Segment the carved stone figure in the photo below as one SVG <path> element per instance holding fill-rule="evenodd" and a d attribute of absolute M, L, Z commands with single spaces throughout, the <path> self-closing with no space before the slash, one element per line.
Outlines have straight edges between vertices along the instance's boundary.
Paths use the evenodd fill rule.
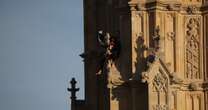
<path fill-rule="evenodd" d="M 109 33 L 105 33 L 101 30 L 100 32 L 99 30 L 97 37 L 99 44 L 101 47 L 103 51 L 101 51 L 100 65 L 100 67 L 98 69 L 100 74 L 100 71 L 102 71 L 103 67 L 109 63 L 112 64 L 115 59 L 119 57 L 120 51 L 120 42 L 118 38 L 116 37 L 110 36 L 110 34 Z"/>
<path fill-rule="evenodd" d="M 118 58 L 120 51 L 120 43 L 118 38 L 112 36 L 111 37 L 109 33 L 105 33 L 104 35 L 103 31 L 99 31 L 98 34 L 98 40 L 101 47 L 104 48 L 105 52 L 104 55 L 106 59 L 106 60 L 110 60 L 114 61 L 117 57 Z"/>

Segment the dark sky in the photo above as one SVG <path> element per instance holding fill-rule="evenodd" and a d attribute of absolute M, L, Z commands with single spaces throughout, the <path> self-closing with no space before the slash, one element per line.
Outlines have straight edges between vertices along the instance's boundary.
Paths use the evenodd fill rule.
<path fill-rule="evenodd" d="M 79 82 L 78 86 L 82 89 L 77 96 L 83 98 L 83 65 L 81 59 L 78 55 L 83 51 L 83 8 L 82 0 L 0 0 L 0 110 L 69 110 L 69 95 L 66 89 L 68 85 L 68 81 L 73 77 L 76 77 Z"/>

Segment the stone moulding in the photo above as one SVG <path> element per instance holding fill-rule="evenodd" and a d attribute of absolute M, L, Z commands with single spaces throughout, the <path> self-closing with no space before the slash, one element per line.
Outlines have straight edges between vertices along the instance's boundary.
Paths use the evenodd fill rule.
<path fill-rule="evenodd" d="M 155 62 L 153 62 L 149 68 L 150 69 L 146 71 L 142 73 L 141 72 L 141 77 L 140 81 L 143 83 L 149 83 L 151 82 L 151 78 L 149 77 L 153 74 L 150 74 L 152 70 L 153 72 L 154 68 L 156 68 L 161 67 L 158 65 L 162 65 L 161 66 L 166 72 L 167 74 L 168 72 L 168 76 L 170 79 L 170 85 L 171 89 L 173 86 L 173 88 L 175 87 L 179 89 L 180 90 L 185 91 L 189 90 L 192 91 L 196 91 L 207 90 L 208 88 L 208 83 L 205 83 L 201 81 L 195 81 L 193 80 L 192 82 L 188 81 L 187 83 L 187 81 L 183 81 L 182 79 L 177 76 L 176 77 L 176 73 L 170 73 L 168 69 L 165 65 L 162 60 L 158 58 Z"/>
<path fill-rule="evenodd" d="M 208 5 L 206 4 L 207 5 L 195 4 L 184 4 L 180 2 L 177 2 L 173 1 L 175 2 L 165 1 L 167 2 L 161 1 L 152 1 L 150 2 L 139 2 L 141 3 L 133 2 L 129 2 L 129 6 L 131 10 L 144 11 L 158 10 L 163 11 L 175 11 L 183 13 L 192 14 L 198 14 L 208 12 L 207 9 L 208 11 Z"/>
<path fill-rule="evenodd" d="M 165 72 L 166 70 L 166 74 L 167 72 L 169 79 L 170 77 L 170 84 L 177 84 L 175 85 L 179 84 L 179 85 L 183 83 L 183 82 L 184 81 L 179 78 L 173 73 L 171 73 L 167 67 L 160 58 L 157 58 L 151 65 L 150 63 L 149 69 L 146 71 L 141 73 L 141 80 L 140 78 L 141 82 L 145 83 L 149 83 L 150 82 L 150 78 L 149 77 L 153 74 L 149 74 L 154 70 L 155 67 L 155 69 L 160 67 L 161 69 L 162 67 Z"/>
<path fill-rule="evenodd" d="M 167 11 L 169 10 L 170 11 L 179 11 L 181 7 L 181 4 L 176 2 L 172 3 L 174 2 L 166 3 L 168 2 L 157 1 L 153 1 L 155 2 L 137 3 L 131 3 L 133 2 L 129 3 L 130 8 L 131 7 L 135 7 L 133 8 L 139 11 L 144 11 L 155 10 L 155 9 Z"/>

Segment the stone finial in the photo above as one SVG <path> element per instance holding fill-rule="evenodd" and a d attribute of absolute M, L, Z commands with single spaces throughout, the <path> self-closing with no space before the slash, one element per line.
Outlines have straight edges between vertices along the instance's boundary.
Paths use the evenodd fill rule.
<path fill-rule="evenodd" d="M 149 76 L 147 72 L 143 72 L 141 75 L 141 79 L 142 83 L 148 83 L 149 81 Z"/>
<path fill-rule="evenodd" d="M 175 40 L 175 35 L 176 37 L 175 32 L 168 32 L 167 34 L 168 40 Z"/>
<path fill-rule="evenodd" d="M 76 92 L 79 91 L 79 88 L 76 88 L 76 83 L 78 82 L 74 79 L 76 78 L 72 78 L 71 82 L 70 80 L 71 88 L 67 88 L 68 91 L 71 92 L 71 99 L 73 103 L 76 99 Z"/>
<path fill-rule="evenodd" d="M 197 12 L 197 7 L 195 6 L 188 6 L 187 9 L 187 13 L 189 14 L 193 14 Z"/>

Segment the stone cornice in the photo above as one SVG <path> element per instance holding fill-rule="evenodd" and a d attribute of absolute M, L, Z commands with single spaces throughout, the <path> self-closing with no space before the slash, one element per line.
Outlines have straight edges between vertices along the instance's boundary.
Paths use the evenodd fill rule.
<path fill-rule="evenodd" d="M 206 83 L 203 83 L 203 86 L 204 90 L 208 90 L 208 82 L 204 82 Z"/>
<path fill-rule="evenodd" d="M 153 1 L 155 2 L 151 2 L 145 3 L 145 6 L 146 10 L 155 10 L 158 9 L 156 10 L 167 11 L 179 11 L 181 8 L 181 4 L 177 2 L 167 2 L 157 1 Z"/>
<path fill-rule="evenodd" d="M 200 81 L 202 82 L 184 82 L 181 84 L 174 84 L 170 86 L 173 88 L 178 89 L 184 91 L 191 91 L 189 90 L 193 91 L 197 91 L 208 90 L 208 82 L 204 82 Z"/>
<path fill-rule="evenodd" d="M 161 11 L 172 11 L 179 12 L 183 14 L 195 14 L 208 13 L 208 4 L 203 5 L 199 3 L 195 4 L 186 4 L 179 2 L 174 2 L 168 1 L 166 2 L 162 1 L 158 1 L 142 2 L 142 1 L 138 3 L 136 2 L 130 2 L 128 3 L 129 7 L 129 10 L 134 11 L 152 11 L 156 10 Z"/>

